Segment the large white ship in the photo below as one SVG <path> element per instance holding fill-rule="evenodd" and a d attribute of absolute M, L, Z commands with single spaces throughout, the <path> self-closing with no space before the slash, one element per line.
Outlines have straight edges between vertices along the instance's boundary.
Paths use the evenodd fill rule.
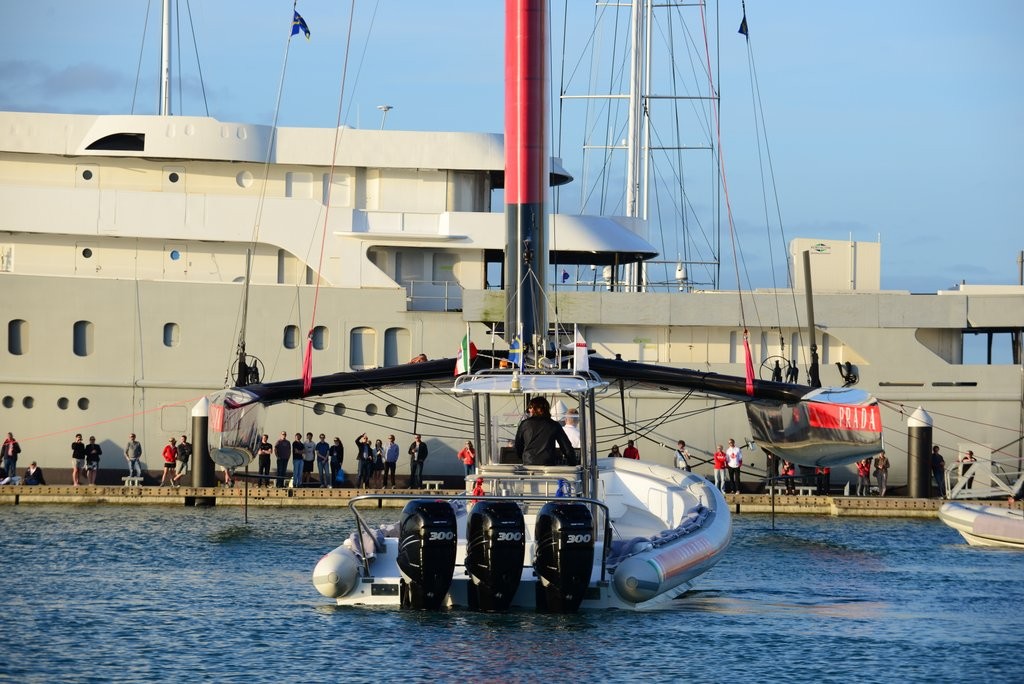
<path fill-rule="evenodd" d="M 18 466 L 36 459 L 52 482 L 70 481 L 70 444 L 76 432 L 96 436 L 103 449 L 100 482 L 114 482 L 126 469 L 122 451 L 129 432 L 138 434 L 149 471 L 160 469 L 160 450 L 170 437 L 189 432 L 192 402 L 234 381 L 246 281 L 250 282 L 245 340 L 264 382 L 299 377 L 309 328 L 316 374 L 399 365 L 423 353 L 429 358 L 452 356 L 466 330 L 479 348 L 507 348 L 489 331 L 506 319 L 502 277 L 505 245 L 504 217 L 493 198 L 505 183 L 501 135 L 380 130 L 277 128 L 186 116 L 92 115 L 0 112 L 0 356 L 0 428 L 14 433 L 24 449 Z M 775 363 L 796 365 L 804 382 L 810 357 L 803 300 L 804 280 L 799 255 L 810 252 L 816 334 L 824 385 L 852 382 L 881 401 L 887 448 L 894 467 L 890 485 L 905 483 L 906 417 L 920 405 L 932 415 L 947 461 L 969 448 L 979 457 L 1019 458 L 1024 412 L 1022 345 L 1024 287 L 971 285 L 925 294 L 880 290 L 880 244 L 809 238 L 790 243 L 793 289 L 742 293 L 747 306 L 762 313 L 746 325 L 758 373 L 770 380 Z M 599 356 L 743 376 L 743 326 L 738 292 L 698 290 L 682 279 L 659 288 L 643 282 L 638 264 L 658 257 L 639 218 L 555 214 L 550 217 L 552 263 L 595 273 L 591 284 L 578 277 L 556 289 L 549 317 L 567 331 L 576 326 Z M 348 444 L 356 434 L 422 433 L 431 447 L 426 476 L 462 475 L 455 453 L 467 436 L 458 426 L 469 410 L 446 393 L 408 389 L 286 403 L 270 409 L 270 432 L 323 432 Z M 745 443 L 751 433 L 742 404 L 683 392 L 632 389 L 625 382 L 598 421 L 599 449 L 635 438 L 643 459 L 670 465 L 677 439 L 685 439 L 691 454 L 702 460 L 730 437 Z M 765 458 L 757 450 L 746 457 L 748 484 L 764 475 Z M 568 184 L 575 172 L 552 160 L 551 184 Z M 990 352 L 977 364 L 964 353 L 979 338 Z"/>

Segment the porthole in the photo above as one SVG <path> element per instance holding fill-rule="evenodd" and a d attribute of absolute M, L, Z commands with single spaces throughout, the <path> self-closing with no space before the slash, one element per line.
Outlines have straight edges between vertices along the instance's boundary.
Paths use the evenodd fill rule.
<path fill-rule="evenodd" d="M 91 258 L 93 254 L 92 250 L 89 248 L 85 248 L 82 250 L 82 254 L 83 258 L 87 259 Z"/>
<path fill-rule="evenodd" d="M 14 399 L 10 396 L 4 396 L 2 403 L 5 408 L 12 408 L 14 404 Z"/>
<path fill-rule="evenodd" d="M 366 405 L 365 412 L 368 416 L 374 416 L 378 414 L 378 409 L 377 404 L 371 403 Z"/>
<path fill-rule="evenodd" d="M 171 260 L 176 261 L 180 259 L 181 257 L 179 250 L 173 249 L 170 253 L 169 255 L 171 259 Z"/>
<path fill-rule="evenodd" d="M 344 415 L 346 408 L 344 404 L 340 403 L 335 404 L 333 410 L 335 414 L 339 416 Z"/>
<path fill-rule="evenodd" d="M 84 170 L 82 173 L 82 178 L 87 181 L 92 179 L 93 175 L 92 171 L 90 170 Z"/>
<path fill-rule="evenodd" d="M 236 177 L 236 182 L 239 186 L 243 188 L 247 188 L 251 186 L 253 182 L 253 174 L 248 171 L 243 171 L 238 173 Z"/>
<path fill-rule="evenodd" d="M 326 406 L 322 403 L 318 402 L 314 404 L 313 410 L 316 415 L 323 415 L 326 411 Z"/>
<path fill-rule="evenodd" d="M 34 406 L 34 398 L 30 396 L 23 397 L 22 403 L 23 407 L 27 409 L 32 409 Z"/>
<path fill-rule="evenodd" d="M 62 410 L 66 410 L 70 404 L 69 399 L 65 397 L 58 398 L 57 404 L 58 408 Z"/>
<path fill-rule="evenodd" d="M 393 404 L 388 404 L 385 409 L 385 412 L 388 417 L 394 417 L 398 414 L 398 409 L 397 405 Z"/>
<path fill-rule="evenodd" d="M 77 403 L 78 408 L 83 411 L 88 410 L 90 403 L 89 399 L 83 397 L 78 400 Z"/>
<path fill-rule="evenodd" d="M 177 183 L 179 179 L 179 175 L 175 172 L 171 172 L 168 176 L 168 180 L 172 183 Z"/>

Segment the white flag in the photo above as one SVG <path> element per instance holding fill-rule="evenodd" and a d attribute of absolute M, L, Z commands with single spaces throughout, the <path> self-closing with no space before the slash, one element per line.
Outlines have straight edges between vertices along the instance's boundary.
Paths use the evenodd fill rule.
<path fill-rule="evenodd" d="M 578 327 L 574 327 L 575 338 L 574 347 L 574 368 L 575 372 L 585 372 L 589 371 L 589 364 L 587 348 L 587 344 L 580 333 Z"/>

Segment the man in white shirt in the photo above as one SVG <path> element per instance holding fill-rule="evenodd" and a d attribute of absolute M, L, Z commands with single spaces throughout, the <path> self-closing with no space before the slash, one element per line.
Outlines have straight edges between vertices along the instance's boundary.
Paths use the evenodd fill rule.
<path fill-rule="evenodd" d="M 575 409 L 569 409 L 566 414 L 566 421 L 563 430 L 574 448 L 580 449 L 580 433 L 578 425 L 578 411 Z"/>
<path fill-rule="evenodd" d="M 735 445 L 734 439 L 728 439 L 729 446 L 726 450 L 727 466 L 729 476 L 730 488 L 732 493 L 739 493 L 740 489 L 740 473 L 742 465 L 742 453 L 740 448 Z"/>

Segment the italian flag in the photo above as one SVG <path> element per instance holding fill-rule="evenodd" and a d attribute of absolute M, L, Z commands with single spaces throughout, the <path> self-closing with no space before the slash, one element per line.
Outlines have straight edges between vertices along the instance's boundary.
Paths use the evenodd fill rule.
<path fill-rule="evenodd" d="M 470 372 L 472 360 L 477 356 L 477 349 L 474 343 L 469 338 L 468 334 L 463 337 L 457 356 L 457 360 L 454 373 L 455 376 Z"/>

